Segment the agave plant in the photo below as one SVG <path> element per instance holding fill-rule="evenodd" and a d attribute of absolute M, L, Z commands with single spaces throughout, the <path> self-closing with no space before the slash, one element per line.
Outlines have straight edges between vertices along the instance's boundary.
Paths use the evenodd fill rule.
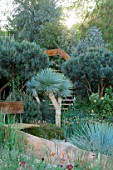
<path fill-rule="evenodd" d="M 70 138 L 70 141 L 75 145 L 82 149 L 95 152 L 101 152 L 99 153 L 108 155 L 113 156 L 113 125 L 109 124 L 95 123 L 83 123 L 83 122 L 78 125 L 76 124 L 73 125 L 73 134 Z"/>
<path fill-rule="evenodd" d="M 38 93 L 41 91 L 47 95 L 51 101 L 55 109 L 56 115 L 56 125 L 59 126 L 61 125 L 61 121 L 60 119 L 61 115 L 62 97 L 65 97 L 70 95 L 71 93 L 72 84 L 70 80 L 64 76 L 64 74 L 54 72 L 54 71 L 51 70 L 53 69 L 47 68 L 38 73 L 32 80 L 28 82 L 28 86 L 32 91 L 34 95 L 35 96 L 38 103 L 40 104 L 39 97 L 38 98 Z"/>

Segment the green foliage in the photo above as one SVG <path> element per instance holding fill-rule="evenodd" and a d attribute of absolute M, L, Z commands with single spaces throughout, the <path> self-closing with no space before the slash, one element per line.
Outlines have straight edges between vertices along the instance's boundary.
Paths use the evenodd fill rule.
<path fill-rule="evenodd" d="M 54 55 L 56 56 L 51 57 L 53 56 L 50 57 L 50 67 L 54 70 L 61 70 L 61 64 L 66 61 L 61 57 L 59 56 Z"/>
<path fill-rule="evenodd" d="M 103 97 L 101 97 L 97 94 L 99 93 L 92 93 L 92 94 L 89 98 L 85 98 L 83 99 L 79 97 L 76 97 L 76 99 L 73 104 L 73 105 L 70 106 L 67 112 L 64 112 L 62 118 L 62 126 L 65 127 L 65 126 L 68 127 L 69 131 L 70 131 L 69 134 L 73 133 L 72 132 L 72 127 L 75 121 L 79 123 L 82 119 L 85 122 L 89 122 L 87 121 L 94 122 L 106 122 L 110 123 L 113 122 L 113 94 L 112 89 L 111 87 L 106 89 Z"/>
<path fill-rule="evenodd" d="M 31 42 L 24 41 L 21 43 L 16 42 L 14 39 L 10 39 L 9 37 L 0 37 L 0 63 L 2 63 L 0 71 L 0 77 L 4 77 L 9 78 L 15 75 L 20 75 L 20 76 L 25 78 L 26 79 L 30 78 L 35 74 L 41 69 L 48 65 L 48 59 L 46 54 L 44 54 L 42 49 L 40 49 L 40 47 L 34 43 L 29 43 Z M 9 64 L 10 62 L 10 66 Z"/>
<path fill-rule="evenodd" d="M 42 96 L 43 101 L 42 99 L 41 103 L 40 110 L 42 114 L 42 121 L 45 121 L 49 123 L 53 123 L 54 125 L 55 121 L 55 111 L 54 106 L 53 108 L 50 104 L 50 101 L 46 98 L 44 97 L 46 96 Z"/>
<path fill-rule="evenodd" d="M 97 3 L 97 4 L 94 11 L 93 11 L 91 15 L 87 17 L 88 22 L 87 27 L 90 27 L 96 25 L 101 31 L 103 35 L 103 38 L 108 45 L 108 48 L 111 50 L 113 50 L 113 38 L 112 29 L 113 21 L 112 17 L 113 5 L 113 1 L 111 0 L 104 0 L 106 1 L 99 0 Z"/>
<path fill-rule="evenodd" d="M 103 96 L 105 89 L 105 88 L 113 85 L 113 56 L 112 52 L 108 51 L 104 49 L 89 49 L 89 51 L 85 53 L 83 53 L 75 58 L 72 58 L 67 61 L 64 63 L 63 64 L 62 69 L 65 75 L 67 75 L 73 82 L 75 86 L 76 90 L 76 91 L 78 94 L 82 94 L 82 96 L 89 96 L 93 93 L 97 92 L 100 95 L 98 96 Z"/>
<path fill-rule="evenodd" d="M 103 123 L 105 124 L 97 123 L 92 124 L 90 123 L 85 123 L 81 122 L 80 124 L 75 124 L 75 126 L 73 126 L 73 134 L 71 138 L 70 139 L 74 145 L 75 145 L 83 149 L 90 151 L 99 152 L 99 153 L 108 155 L 113 156 L 113 126 L 109 124 L 110 125 Z"/>
<path fill-rule="evenodd" d="M 10 27 L 14 30 L 14 34 L 17 39 L 23 40 L 27 40 L 33 42 L 35 41 L 43 47 L 48 48 L 52 48 L 57 47 L 58 41 L 58 37 L 61 33 L 62 27 L 64 26 L 61 26 L 60 22 L 61 16 L 60 18 L 61 13 L 61 9 L 57 4 L 56 0 L 31 0 L 33 1 L 28 0 L 22 1 L 24 0 L 14 0 L 14 4 L 18 5 L 17 6 L 12 16 L 9 20 Z"/>
<path fill-rule="evenodd" d="M 6 115 L 6 113 L 4 112 L 0 112 L 0 136 L 1 134 L 0 139 L 0 148 L 5 146 L 10 150 L 15 149 L 16 151 L 16 148 L 19 152 L 23 151 L 24 154 L 25 145 L 23 144 L 22 146 L 23 138 L 18 132 L 17 134 L 16 130 L 12 127 L 12 124 L 14 124 L 18 123 L 16 119 L 10 115 Z M 19 141 L 21 142 L 18 142 Z"/>
<path fill-rule="evenodd" d="M 64 139 L 63 130 L 62 129 L 57 127 L 53 124 L 41 124 L 40 127 L 37 127 L 26 129 L 24 131 L 32 135 L 43 138 L 48 139 Z"/>
<path fill-rule="evenodd" d="M 4 120 L 5 116 L 4 118 L 2 111 L 0 111 L 0 148 L 1 146 L 4 141 L 4 131 L 5 119 Z"/>
<path fill-rule="evenodd" d="M 39 107 L 36 102 L 33 98 L 32 96 L 26 94 L 18 93 L 11 93 L 10 96 L 7 97 L 6 101 L 23 101 L 24 103 L 24 112 L 20 115 L 16 115 L 16 119 L 19 121 L 21 117 L 22 121 L 22 122 L 26 123 L 30 123 L 37 122 L 40 120 L 41 122 L 42 118 L 42 112 L 41 112 Z"/>
<path fill-rule="evenodd" d="M 59 35 L 58 39 L 59 37 L 59 45 L 58 43 L 59 47 L 59 48 L 64 49 L 62 50 L 67 51 L 65 52 L 71 56 L 75 55 L 73 54 L 75 50 L 75 46 L 77 45 L 78 41 L 79 37 L 78 39 L 78 34 L 76 28 L 74 29 L 67 29 L 66 28 L 62 29 L 62 31 L 61 35 Z"/>
<path fill-rule="evenodd" d="M 67 79 L 64 75 L 64 74 L 54 72 L 54 71 L 51 70 L 53 69 L 48 68 L 46 69 L 45 69 L 41 71 L 33 78 L 32 79 L 32 80 L 27 83 L 28 87 L 32 88 L 36 88 L 37 91 L 41 91 L 47 94 L 47 95 L 52 92 L 56 95 L 59 96 L 64 97 L 70 95 L 70 89 L 72 86 L 72 84 L 69 79 Z"/>
<path fill-rule="evenodd" d="M 65 140 L 67 141 L 70 136 L 72 135 L 73 131 L 74 122 L 75 123 L 80 123 L 81 121 L 88 122 L 91 118 L 92 120 L 92 116 L 90 114 L 91 109 L 89 107 L 89 103 L 87 101 L 79 99 L 78 97 L 77 99 L 68 109 L 68 111 L 64 112 L 62 115 L 62 125 L 64 132 Z"/>
<path fill-rule="evenodd" d="M 23 122 L 28 123 L 38 122 L 40 120 L 41 122 L 42 118 L 42 112 L 41 112 L 39 107 L 34 99 L 30 96 L 25 96 L 23 97 L 24 103 L 24 112 L 21 116 L 21 117 L 23 121 Z"/>
<path fill-rule="evenodd" d="M 103 116 L 107 117 L 109 116 L 113 116 L 113 94 L 111 86 L 109 89 L 108 87 L 105 91 L 105 93 L 103 97 L 101 97 L 97 94 L 99 93 L 94 93 L 90 96 L 89 101 L 90 99 L 90 107 L 94 114 L 98 114 L 103 117 Z"/>
<path fill-rule="evenodd" d="M 0 91 L 1 91 L 7 86 L 8 86 L 12 79 L 13 79 L 18 76 L 20 76 L 18 77 L 24 81 L 22 82 L 25 82 L 31 78 L 33 76 L 40 70 L 48 66 L 49 65 L 49 61 L 47 56 L 43 51 L 37 44 L 24 41 L 20 43 L 16 42 L 13 38 L 5 37 L 0 37 L 0 63 L 2 63 L 0 66 L 0 80 L 4 83 L 1 83 L 0 87 L 1 87 Z"/>
<path fill-rule="evenodd" d="M 84 39 L 83 37 L 78 43 L 74 50 L 73 55 L 74 56 L 79 55 L 79 54 L 87 52 L 90 48 L 96 48 L 94 49 L 103 48 L 105 46 L 104 41 L 102 37 L 102 33 L 99 31 L 97 27 L 92 27 L 92 28 L 88 30 L 86 35 Z"/>
<path fill-rule="evenodd" d="M 81 36 L 82 37 L 84 36 L 89 28 L 97 26 L 102 33 L 105 43 L 107 43 L 109 49 L 112 50 L 113 50 L 113 38 L 112 29 L 113 21 L 112 17 L 113 5 L 113 1 L 111 0 L 95 0 L 91 2 L 90 0 L 85 1 L 86 2 L 86 6 L 90 5 L 90 9 L 89 11 L 87 7 L 84 11 L 83 3 L 84 5 L 84 1 L 83 0 L 80 0 L 74 3 L 77 4 L 74 6 L 75 10 L 82 11 L 82 14 L 80 13 L 82 15 L 83 21 L 80 25 L 79 23 L 79 33 Z"/>

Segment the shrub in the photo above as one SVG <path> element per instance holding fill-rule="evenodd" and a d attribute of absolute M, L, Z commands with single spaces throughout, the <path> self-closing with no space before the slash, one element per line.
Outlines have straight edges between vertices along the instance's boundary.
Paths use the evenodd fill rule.
<path fill-rule="evenodd" d="M 64 63 L 63 64 L 62 69 L 65 74 L 66 75 L 72 80 L 76 89 L 76 93 L 78 94 L 86 97 L 91 95 L 93 93 L 97 93 L 100 95 L 98 96 L 103 96 L 105 89 L 106 88 L 113 85 L 113 53 L 104 49 L 89 49 L 89 51 L 85 53 L 83 53 L 75 58 L 72 58 L 67 61 Z"/>
<path fill-rule="evenodd" d="M 88 123 L 84 123 L 82 122 L 78 124 L 74 124 L 73 129 L 73 134 L 70 138 L 70 141 L 75 145 L 82 149 L 90 151 L 99 152 L 99 153 L 108 155 L 113 156 L 113 127 L 110 123 L 109 125 L 104 123 L 103 124 L 99 123 L 93 123 L 95 124 Z"/>
<path fill-rule="evenodd" d="M 45 121 L 49 123 L 55 123 L 55 111 L 54 106 L 53 108 L 50 104 L 50 102 L 47 98 L 45 99 L 41 102 L 41 104 L 40 108 L 42 115 L 42 121 Z"/>
<path fill-rule="evenodd" d="M 103 116 L 106 117 L 113 116 L 113 96 L 112 87 L 108 88 L 105 90 L 105 93 L 103 97 L 101 97 L 97 94 L 99 93 L 94 93 L 90 96 L 89 101 L 90 99 L 90 104 L 91 110 L 92 110 L 94 114 L 99 114 L 102 118 Z"/>
<path fill-rule="evenodd" d="M 44 69 L 44 68 L 49 66 L 49 60 L 48 56 L 44 53 L 43 49 L 42 49 L 35 43 L 31 43 L 27 41 L 18 42 L 13 39 L 15 38 L 5 37 L 0 37 L 0 63 L 2 63 L 0 66 L 0 82 L 1 80 L 0 89 L 0 93 L 2 93 L 5 89 L 7 87 L 10 85 L 11 81 L 18 77 L 20 78 L 21 86 L 20 88 L 23 88 L 25 85 L 26 81 L 33 77 L 39 70 Z"/>
<path fill-rule="evenodd" d="M 19 122 L 20 118 L 21 118 L 24 123 L 28 123 L 39 122 L 37 121 L 42 120 L 42 114 L 38 105 L 35 100 L 34 100 L 32 96 L 26 94 L 18 93 L 13 93 L 13 91 L 7 99 L 7 101 L 11 101 L 15 100 L 13 101 L 18 101 L 22 100 L 24 103 L 24 113 L 23 113 L 20 115 L 15 115 Z M 13 114 L 12 116 L 14 116 Z"/>

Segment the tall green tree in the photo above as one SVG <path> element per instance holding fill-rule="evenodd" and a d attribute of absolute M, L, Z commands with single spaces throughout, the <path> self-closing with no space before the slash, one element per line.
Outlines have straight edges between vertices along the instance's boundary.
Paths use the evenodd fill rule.
<path fill-rule="evenodd" d="M 48 57 L 41 48 L 37 44 L 24 41 L 20 43 L 15 41 L 13 38 L 5 37 L 0 37 L 0 78 L 1 83 L 0 86 L 0 93 L 10 84 L 13 79 L 19 76 L 22 81 L 23 79 L 23 86 L 24 86 L 26 81 L 28 81 L 32 77 L 37 74 L 38 71 L 45 68 L 46 66 L 47 68 L 49 64 L 49 60 Z"/>
<path fill-rule="evenodd" d="M 57 1 L 55 0 L 23 0 L 14 0 L 14 3 L 16 6 L 12 16 L 9 20 L 10 28 L 12 28 L 14 32 L 15 37 L 18 39 L 23 40 L 23 39 L 26 40 L 33 42 L 34 41 L 41 45 L 43 47 L 47 48 L 51 48 L 56 47 L 58 43 L 58 39 L 57 38 L 60 33 L 61 29 L 63 29 L 59 27 L 62 27 L 60 23 L 61 9 L 62 8 L 57 5 Z"/>

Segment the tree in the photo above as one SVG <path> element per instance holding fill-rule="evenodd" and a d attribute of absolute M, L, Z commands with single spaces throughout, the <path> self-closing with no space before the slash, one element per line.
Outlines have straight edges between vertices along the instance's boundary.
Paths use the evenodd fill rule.
<path fill-rule="evenodd" d="M 57 38 L 59 38 L 59 48 L 64 50 L 65 52 L 66 50 L 66 54 L 67 52 L 70 56 L 73 55 L 73 47 L 77 45 L 78 41 L 78 39 L 76 29 L 65 29 L 67 28 L 63 29 L 61 35 Z"/>
<path fill-rule="evenodd" d="M 103 48 L 105 47 L 105 45 L 102 35 L 101 31 L 98 31 L 100 30 L 96 27 L 91 27 L 87 32 L 85 38 L 82 38 L 78 43 L 73 49 L 73 56 L 76 55 L 81 55 L 79 54 L 87 52 L 90 48 L 96 48 L 94 49 Z"/>
<path fill-rule="evenodd" d="M 65 74 L 66 75 L 72 80 L 75 85 L 75 87 L 77 90 L 80 95 L 80 91 L 82 91 L 86 94 L 89 96 L 93 93 L 97 92 L 100 95 L 98 96 L 103 96 L 105 89 L 105 88 L 113 85 L 113 53 L 105 49 L 88 49 L 90 50 L 85 53 L 83 53 L 75 58 L 72 58 L 67 61 L 64 63 L 63 64 L 62 69 Z"/>
<path fill-rule="evenodd" d="M 113 36 L 112 31 L 113 19 L 112 15 L 113 7 L 113 1 L 111 0 L 104 0 L 106 1 L 99 0 L 98 4 L 92 14 L 90 18 L 89 17 L 88 27 L 90 27 L 95 25 L 99 26 L 98 27 L 101 31 L 103 35 L 103 38 L 108 45 L 109 49 L 112 50 L 113 50 Z"/>
<path fill-rule="evenodd" d="M 1 62 L 0 69 L 0 81 L 2 82 L 0 85 L 0 93 L 9 85 L 12 80 L 18 76 L 19 76 L 22 81 L 22 86 L 24 86 L 26 82 L 30 79 L 35 75 L 36 75 L 39 70 L 43 69 L 49 65 L 49 61 L 48 57 L 43 51 L 37 44 L 24 41 L 20 43 L 15 41 L 13 38 L 5 37 L 0 37 L 0 64 Z"/>
<path fill-rule="evenodd" d="M 39 105 L 40 105 L 40 100 L 38 96 L 38 93 L 41 91 L 47 95 L 51 101 L 55 109 L 56 115 L 56 125 L 60 127 L 61 125 L 61 113 L 62 101 L 62 97 L 65 97 L 71 94 L 71 90 L 72 84 L 70 80 L 66 78 L 63 74 L 54 72 L 49 68 L 50 69 L 46 68 L 48 69 L 45 69 L 40 72 L 33 78 L 27 83 L 28 87 L 32 90 L 33 94 L 35 97 Z"/>
<path fill-rule="evenodd" d="M 60 21 L 61 11 L 61 7 L 58 6 L 56 0 L 24 0 L 26 1 L 20 0 L 14 0 L 14 3 L 16 6 L 12 16 L 12 20 L 11 17 L 9 20 L 10 28 L 14 30 L 15 39 L 16 38 L 22 40 L 27 40 L 33 42 L 35 41 L 43 47 L 46 48 L 52 48 L 57 46 L 58 44 L 58 35 L 61 34 L 62 26 L 61 22 Z"/>
<path fill-rule="evenodd" d="M 111 0 L 91 0 L 93 1 L 87 0 L 85 2 L 86 4 L 84 6 L 86 5 L 86 7 L 88 6 L 90 7 L 89 10 L 87 7 L 86 9 L 85 12 L 83 9 L 84 0 L 79 0 L 74 3 L 73 8 L 75 8 L 75 10 L 82 11 L 82 16 L 83 20 L 81 24 L 79 26 L 79 31 L 81 35 L 81 37 L 83 37 L 89 28 L 96 26 L 97 26 L 102 33 L 105 43 L 107 43 L 110 50 L 113 50 L 113 36 L 112 31 L 113 19 L 112 15 L 113 7 L 113 1 Z M 80 13 L 81 15 L 81 12 Z"/>

